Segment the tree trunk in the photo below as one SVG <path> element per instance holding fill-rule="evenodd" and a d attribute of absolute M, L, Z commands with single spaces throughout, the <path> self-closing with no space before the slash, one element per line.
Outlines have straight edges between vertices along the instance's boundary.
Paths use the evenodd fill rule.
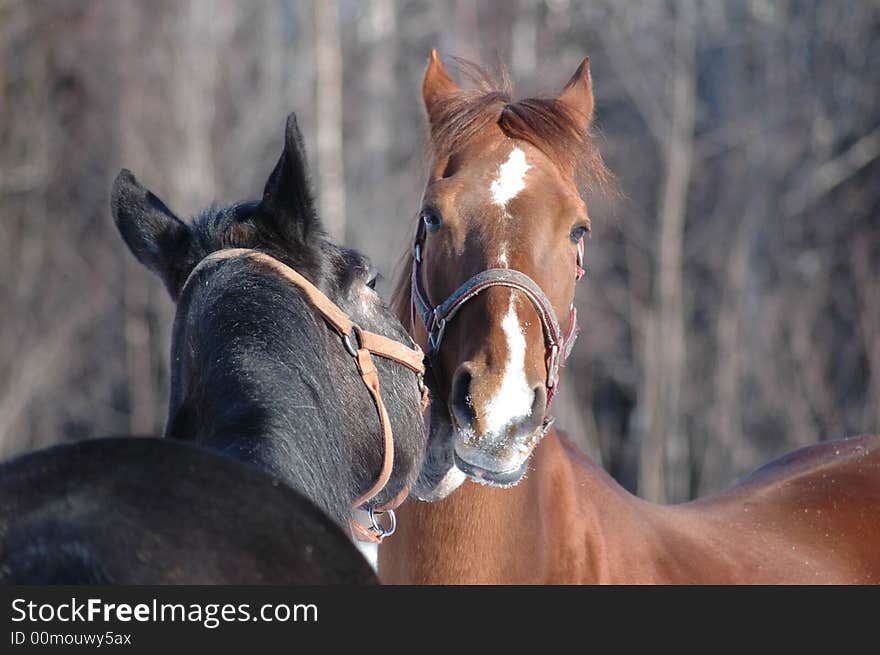
<path fill-rule="evenodd" d="M 344 184 L 342 100 L 342 58 L 337 0 L 315 2 L 314 8 L 317 81 L 316 99 L 317 119 L 317 145 L 319 205 L 324 225 L 332 240 L 345 242 L 346 216 L 346 201 Z"/>
<path fill-rule="evenodd" d="M 671 123 L 665 137 L 664 150 L 665 175 L 661 194 L 659 220 L 659 245 L 655 294 L 656 308 L 651 316 L 648 330 L 653 335 L 644 341 L 647 351 L 642 354 L 646 363 L 645 428 L 640 467 L 639 491 L 644 497 L 657 502 L 680 501 L 689 498 L 690 482 L 689 446 L 682 422 L 681 397 L 686 358 L 682 275 L 684 230 L 692 163 L 696 97 L 694 5 L 690 0 L 681 0 L 676 7 L 674 70 L 672 80 Z"/>

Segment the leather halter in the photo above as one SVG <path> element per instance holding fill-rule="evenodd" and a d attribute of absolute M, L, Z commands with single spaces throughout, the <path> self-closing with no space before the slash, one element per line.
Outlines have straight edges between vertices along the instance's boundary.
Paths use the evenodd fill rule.
<path fill-rule="evenodd" d="M 508 287 L 521 292 L 533 304 L 541 321 L 547 352 L 546 362 L 547 374 L 545 384 L 547 391 L 543 429 L 545 433 L 553 421 L 548 414 L 552 400 L 558 388 L 559 370 L 570 355 L 578 334 L 577 311 L 572 302 L 570 309 L 568 333 L 563 334 L 550 301 L 537 283 L 527 275 L 517 270 L 494 268 L 485 270 L 468 279 L 443 301 L 436 305 L 432 304 L 424 285 L 422 271 L 424 243 L 426 232 L 424 223 L 419 219 L 414 242 L 411 287 L 411 306 L 413 313 L 418 315 L 425 327 L 428 336 L 426 349 L 429 362 L 436 358 L 447 326 L 464 304 L 486 289 L 496 286 Z M 576 282 L 584 275 L 583 261 L 583 238 L 577 243 Z"/>
<path fill-rule="evenodd" d="M 295 286 L 299 288 L 312 306 L 340 337 L 344 348 L 355 362 L 357 370 L 372 398 L 378 413 L 383 435 L 384 452 L 383 465 L 376 481 L 353 502 L 352 509 L 360 508 L 380 493 L 390 480 L 394 456 L 394 441 L 389 417 L 380 392 L 378 373 L 372 359 L 371 354 L 396 362 L 410 369 L 416 374 L 422 398 L 422 412 L 427 407 L 428 393 L 423 381 L 424 370 L 424 356 L 422 351 L 415 343 L 411 348 L 391 339 L 362 329 L 321 291 L 298 272 L 268 254 L 251 249 L 235 248 L 215 251 L 204 258 L 192 271 L 184 284 L 183 290 L 189 285 L 198 271 L 211 262 L 235 258 L 248 258 L 270 267 Z M 394 532 L 396 521 L 393 510 L 401 504 L 408 494 L 408 489 L 404 489 L 400 494 L 385 505 L 367 508 L 371 524 L 368 528 L 353 519 L 350 523 L 354 534 L 359 540 L 377 543 Z M 377 517 L 387 513 L 391 524 L 385 529 Z"/>

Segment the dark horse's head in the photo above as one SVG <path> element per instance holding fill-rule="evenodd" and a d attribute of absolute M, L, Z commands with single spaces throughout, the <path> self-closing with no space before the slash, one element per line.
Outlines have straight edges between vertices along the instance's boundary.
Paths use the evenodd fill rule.
<path fill-rule="evenodd" d="M 127 171 L 121 171 L 112 188 L 112 208 L 116 225 L 136 258 L 160 277 L 177 305 L 171 355 L 171 395 L 165 436 L 197 441 L 265 467 L 308 495 L 340 523 L 347 521 L 350 503 L 375 482 L 383 463 L 383 435 L 377 411 L 349 354 L 298 289 L 272 269 L 246 257 L 206 263 L 187 281 L 197 264 L 212 252 L 233 247 L 260 250 L 300 272 L 364 329 L 410 345 L 410 338 L 373 289 L 375 275 L 365 256 L 329 242 L 314 208 L 302 138 L 294 116 L 288 119 L 283 152 L 267 183 L 261 200 L 205 211 L 190 223 L 181 220 Z M 382 394 L 391 422 L 395 443 L 392 479 L 371 504 L 382 505 L 410 487 L 418 474 L 426 446 L 425 426 L 420 411 L 420 391 L 416 376 L 402 365 L 376 357 Z"/>
<path fill-rule="evenodd" d="M 427 500 L 444 497 L 463 481 L 465 472 L 482 482 L 504 487 L 518 482 L 536 445 L 549 424 L 550 401 L 558 383 L 558 371 L 577 333 L 573 297 L 590 220 L 582 194 L 583 182 L 604 182 L 609 175 L 589 135 L 594 104 L 588 62 L 584 61 L 557 97 L 513 100 L 506 85 L 500 87 L 475 65 L 461 62 L 477 83 L 477 89 L 460 89 L 434 51 L 423 82 L 423 98 L 430 130 L 431 166 L 421 205 L 416 242 L 396 291 L 395 305 L 401 321 L 414 317 L 411 332 L 432 358 L 430 381 L 432 388 L 431 429 L 428 456 L 416 493 Z"/>

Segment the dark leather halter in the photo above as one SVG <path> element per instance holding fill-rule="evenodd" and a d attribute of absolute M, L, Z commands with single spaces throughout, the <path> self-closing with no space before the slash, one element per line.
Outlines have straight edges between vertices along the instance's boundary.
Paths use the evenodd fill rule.
<path fill-rule="evenodd" d="M 195 277 L 197 272 L 211 262 L 235 258 L 248 258 L 266 265 L 302 291 L 312 306 L 338 335 L 344 348 L 353 357 L 358 372 L 373 400 L 377 410 L 382 428 L 384 448 L 383 466 L 376 481 L 353 502 L 352 509 L 358 509 L 375 497 L 384 489 L 391 477 L 394 454 L 394 443 L 390 421 L 380 392 L 378 374 L 370 354 L 394 361 L 410 369 L 416 374 L 422 398 L 422 412 L 427 407 L 428 395 L 423 379 L 425 369 L 423 352 L 415 343 L 411 348 L 381 335 L 366 331 L 358 326 L 320 290 L 299 273 L 285 264 L 265 253 L 251 249 L 237 248 L 217 251 L 207 255 L 191 272 L 183 287 L 185 289 Z M 360 540 L 377 543 L 394 532 L 396 525 L 394 510 L 405 500 L 409 490 L 404 488 L 398 496 L 382 506 L 366 507 L 371 525 L 367 527 L 352 519 L 350 523 L 354 535 Z M 390 522 L 387 528 L 382 525 L 378 517 L 385 514 Z"/>
<path fill-rule="evenodd" d="M 563 334 L 550 301 L 537 283 L 525 274 L 517 270 L 494 268 L 485 270 L 468 279 L 447 298 L 438 304 L 432 304 L 424 285 L 422 269 L 426 230 L 423 221 L 419 220 L 414 241 L 411 289 L 412 311 L 419 316 L 427 332 L 426 354 L 429 364 L 436 358 L 447 326 L 465 303 L 490 287 L 499 286 L 511 288 L 521 292 L 534 306 L 540 318 L 547 350 L 546 363 L 547 372 L 546 381 L 547 397 L 543 426 L 545 433 L 553 421 L 549 414 L 550 405 L 558 388 L 559 370 L 570 355 L 579 331 L 576 308 L 571 303 L 568 332 Z M 575 276 L 577 282 L 584 274 L 583 262 L 584 248 L 582 238 L 578 243 Z"/>

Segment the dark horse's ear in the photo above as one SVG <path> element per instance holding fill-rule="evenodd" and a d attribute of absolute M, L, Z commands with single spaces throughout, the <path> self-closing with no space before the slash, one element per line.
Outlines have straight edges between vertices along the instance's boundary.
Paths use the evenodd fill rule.
<path fill-rule="evenodd" d="M 124 240 L 137 259 L 161 278 L 172 297 L 176 300 L 183 274 L 189 262 L 190 231 L 186 224 L 176 217 L 159 198 L 138 183 L 135 176 L 124 168 L 115 179 L 111 193 L 111 208 L 115 223 Z"/>
<path fill-rule="evenodd" d="M 582 132 L 586 132 L 589 128 L 593 116 L 594 106 L 594 100 L 590 70 L 589 57 L 586 57 L 576 71 L 557 98 L 557 101 L 564 105 L 575 120 Z"/>
<path fill-rule="evenodd" d="M 437 53 L 436 49 L 432 49 L 428 65 L 425 71 L 422 88 L 423 101 L 432 130 L 442 112 L 443 100 L 451 95 L 459 93 L 461 89 L 454 81 Z"/>
<path fill-rule="evenodd" d="M 271 221 L 276 232 L 291 246 L 302 246 L 307 244 L 313 236 L 320 233 L 322 228 L 314 206 L 303 139 L 295 114 L 291 113 L 287 120 L 285 134 L 285 145 L 280 158 L 266 184 L 260 206 L 260 213 Z"/>

